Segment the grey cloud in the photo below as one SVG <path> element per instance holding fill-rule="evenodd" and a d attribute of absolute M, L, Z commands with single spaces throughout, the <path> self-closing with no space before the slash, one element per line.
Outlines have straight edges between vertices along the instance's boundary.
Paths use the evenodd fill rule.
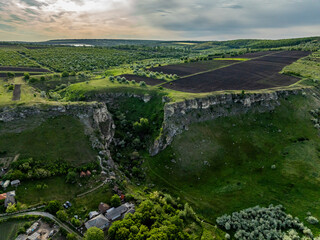
<path fill-rule="evenodd" d="M 244 33 L 248 31 L 252 32 L 254 29 L 273 28 L 287 28 L 287 27 L 320 25 L 320 1 L 310 0 L 299 1 L 285 0 L 257 0 L 227 1 L 223 0 L 211 1 L 199 0 L 195 1 L 187 0 L 156 1 L 144 0 L 135 1 L 135 11 L 133 15 L 137 14 L 144 17 L 145 22 L 151 26 L 157 28 L 166 29 L 172 31 L 182 31 L 184 35 L 189 35 L 193 37 L 194 33 L 209 35 L 240 32 Z M 159 15 L 155 13 L 159 8 L 164 14 L 167 10 L 171 12 L 170 17 L 166 14 Z"/>
<path fill-rule="evenodd" d="M 10 25 L 4 24 L 2 24 L 0 22 L 0 30 L 9 31 L 14 31 L 15 29 L 16 28 Z"/>
<path fill-rule="evenodd" d="M 45 2 L 40 2 L 36 0 L 22 0 L 20 1 L 28 5 L 28 6 L 37 7 L 46 6 L 49 4 Z"/>

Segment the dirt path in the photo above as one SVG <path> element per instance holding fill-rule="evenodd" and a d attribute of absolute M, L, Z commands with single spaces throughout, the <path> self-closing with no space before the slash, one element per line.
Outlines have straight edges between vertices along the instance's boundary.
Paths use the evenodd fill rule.
<path fill-rule="evenodd" d="M 13 92 L 13 96 L 12 100 L 14 101 L 18 101 L 20 100 L 21 92 L 21 84 L 15 84 Z"/>
<path fill-rule="evenodd" d="M 84 196 L 94 191 L 95 191 L 103 186 L 107 183 L 105 180 L 104 182 L 97 186 L 98 187 L 93 188 L 86 192 L 82 193 L 78 195 L 77 194 L 77 198 L 83 197 Z"/>

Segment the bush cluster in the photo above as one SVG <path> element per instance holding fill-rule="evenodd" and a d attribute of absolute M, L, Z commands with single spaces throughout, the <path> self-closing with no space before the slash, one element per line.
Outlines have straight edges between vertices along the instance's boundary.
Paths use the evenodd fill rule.
<path fill-rule="evenodd" d="M 304 226 L 303 222 L 300 222 L 298 218 L 294 218 L 290 215 L 288 215 L 283 211 L 283 207 L 281 205 L 277 206 L 270 205 L 268 208 L 258 206 L 251 208 L 246 209 L 239 212 L 235 212 L 230 215 L 224 215 L 220 217 L 216 220 L 218 224 L 228 231 L 235 231 L 234 238 L 237 239 L 246 239 L 250 240 L 261 239 L 265 239 L 269 240 L 274 239 L 282 239 L 285 235 L 285 231 L 290 229 L 294 229 L 300 231 L 307 237 L 313 238 L 311 230 Z"/>
<path fill-rule="evenodd" d="M 109 80 L 112 82 L 116 81 L 121 84 L 127 84 L 127 85 L 131 84 L 135 85 L 137 83 L 136 80 L 132 80 L 130 81 L 128 80 L 124 77 L 119 76 L 113 77 L 115 76 L 111 76 L 110 75 Z M 147 84 L 143 81 L 140 81 L 139 84 L 140 87 L 145 87 L 146 85 Z"/>
<path fill-rule="evenodd" d="M 170 195 L 159 193 L 161 192 L 155 192 L 150 195 L 149 199 L 145 200 L 136 208 L 136 212 L 133 214 L 126 215 L 125 220 L 114 222 L 108 232 L 109 239 L 113 240 L 114 239 L 161 239 L 176 240 L 191 239 L 190 235 L 184 230 L 190 217 L 192 218 L 196 218 L 192 209 L 190 206 L 185 206 L 184 209 L 182 204 L 178 204 Z"/>
<path fill-rule="evenodd" d="M 135 69 L 133 73 L 138 76 L 145 77 L 147 77 L 155 79 L 165 80 L 167 79 L 171 80 L 175 80 L 179 78 L 176 74 L 165 74 L 162 72 L 155 72 L 147 70 L 145 70 Z"/>

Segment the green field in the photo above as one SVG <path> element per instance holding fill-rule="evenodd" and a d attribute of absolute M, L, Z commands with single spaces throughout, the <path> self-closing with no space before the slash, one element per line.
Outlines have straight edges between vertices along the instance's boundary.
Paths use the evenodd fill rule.
<path fill-rule="evenodd" d="M 72 184 L 65 181 L 65 176 L 55 176 L 57 177 L 46 178 L 48 179 L 23 181 L 21 185 L 17 189 L 17 197 L 18 201 L 29 206 L 50 201 L 53 200 L 57 200 L 61 202 L 70 201 L 74 204 L 74 208 L 80 211 L 84 208 L 88 210 L 96 209 L 101 201 L 108 202 L 111 196 L 111 192 L 107 186 L 103 187 L 89 194 L 79 198 L 77 198 L 77 195 L 88 191 L 92 188 L 97 186 L 101 183 L 96 183 L 98 178 L 82 179 L 76 183 Z M 37 188 L 38 185 L 43 185 L 44 183 L 48 187 L 41 189 Z M 81 188 L 79 184 L 79 183 L 81 183 Z"/>
<path fill-rule="evenodd" d="M 13 156 L 20 153 L 20 158 L 27 158 L 31 157 L 36 160 L 46 163 L 52 161 L 62 160 L 76 167 L 89 162 L 95 161 L 96 152 L 91 148 L 91 144 L 88 138 L 84 133 L 84 128 L 80 121 L 70 116 L 64 116 L 45 120 L 40 118 L 30 118 L 26 120 L 14 121 L 7 123 L 0 122 L 0 150 L 7 152 L 7 156 Z"/>
<path fill-rule="evenodd" d="M 319 193 L 320 181 L 320 145 L 319 132 L 313 126 L 309 110 L 319 107 L 319 101 L 311 97 L 291 96 L 272 112 L 268 113 L 250 113 L 238 116 L 221 118 L 208 122 L 193 124 L 188 130 L 176 137 L 171 146 L 144 164 L 149 168 L 149 181 L 155 183 L 158 189 L 164 189 L 191 202 L 197 212 L 207 220 L 214 223 L 217 216 L 257 205 L 282 204 L 286 207 L 288 212 L 303 219 L 309 210 L 316 217 L 320 217 Z M 276 169 L 271 169 L 272 165 L 276 165 Z"/>
<path fill-rule="evenodd" d="M 14 240 L 19 229 L 21 227 L 28 221 L 24 220 L 11 220 L 13 221 L 9 221 L 1 223 L 0 224 L 0 240 Z"/>

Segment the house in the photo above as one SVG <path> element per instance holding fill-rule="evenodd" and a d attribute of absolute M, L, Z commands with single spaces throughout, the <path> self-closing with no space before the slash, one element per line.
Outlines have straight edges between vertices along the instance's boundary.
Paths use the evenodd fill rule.
<path fill-rule="evenodd" d="M 16 187 L 20 185 L 20 180 L 15 180 L 11 182 L 11 186 L 12 186 Z"/>
<path fill-rule="evenodd" d="M 6 180 L 3 185 L 3 188 L 7 188 L 9 186 L 10 182 L 10 180 Z"/>
<path fill-rule="evenodd" d="M 27 238 L 28 236 L 24 234 L 21 234 L 17 236 L 15 240 L 27 240 Z"/>
<path fill-rule="evenodd" d="M 109 221 L 106 217 L 101 214 L 99 214 L 99 215 L 91 219 L 85 223 L 85 226 L 87 230 L 92 227 L 96 227 L 101 229 L 103 230 L 109 227 L 110 226 L 110 222 Z"/>
<path fill-rule="evenodd" d="M 40 225 L 38 222 L 35 222 L 31 227 L 27 229 L 27 232 L 26 230 L 27 235 L 30 235 L 34 233 L 35 231 L 36 233 L 36 231 Z"/>
<path fill-rule="evenodd" d="M 89 214 L 89 219 L 91 219 L 100 214 L 96 211 L 91 211 Z"/>
<path fill-rule="evenodd" d="M 103 214 L 109 209 L 110 209 L 110 206 L 107 204 L 102 202 L 100 203 L 98 209 L 99 207 L 99 212 Z"/>
<path fill-rule="evenodd" d="M 86 174 L 89 178 L 91 176 L 91 172 L 88 170 L 87 169 Z"/>
<path fill-rule="evenodd" d="M 41 238 L 40 233 L 36 232 L 34 233 L 30 236 L 27 237 L 27 240 L 40 240 Z"/>
<path fill-rule="evenodd" d="M 3 200 L 5 200 L 7 196 L 7 193 L 2 193 L 4 194 L 0 194 L 0 201 Z"/>
<path fill-rule="evenodd" d="M 6 208 L 7 208 L 10 203 L 13 204 L 14 204 L 16 203 L 15 198 L 15 192 L 13 195 L 12 192 L 8 192 L 7 195 L 6 200 L 5 198 L 5 202 L 4 204 Z"/>
<path fill-rule="evenodd" d="M 121 194 L 120 197 L 121 200 L 124 200 L 125 199 L 125 195 L 123 194 Z"/>
<path fill-rule="evenodd" d="M 86 175 L 87 174 L 83 171 L 80 172 L 80 177 L 85 177 Z"/>
<path fill-rule="evenodd" d="M 118 220 L 123 219 L 123 218 L 128 211 L 134 210 L 134 204 L 126 203 L 116 208 L 112 208 L 110 209 L 106 212 L 106 216 L 109 221 L 114 221 Z"/>

